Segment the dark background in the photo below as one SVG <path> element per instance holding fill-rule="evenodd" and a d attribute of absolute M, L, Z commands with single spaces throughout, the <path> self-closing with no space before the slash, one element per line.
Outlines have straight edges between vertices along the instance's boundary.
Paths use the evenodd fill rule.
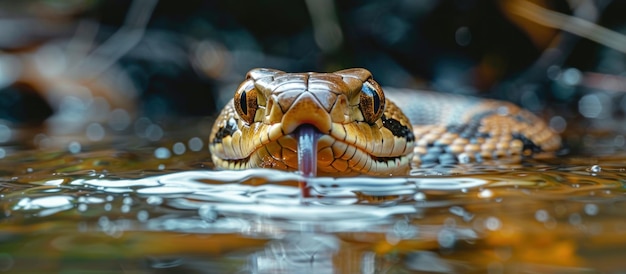
<path fill-rule="evenodd" d="M 270 67 L 287 71 L 332 71 L 350 67 L 363 67 L 372 71 L 377 81 L 386 86 L 435 89 L 439 91 L 497 98 L 515 102 L 549 119 L 559 117 L 554 125 L 561 131 L 572 129 L 612 129 L 621 124 L 626 108 L 624 71 L 626 65 L 623 52 L 559 29 L 545 26 L 515 12 L 522 8 L 556 12 L 568 18 L 576 17 L 612 30 L 619 36 L 624 29 L 625 1 L 582 1 L 576 7 L 569 4 L 577 1 L 414 1 L 406 0 L 356 1 L 302 1 L 280 0 L 245 1 L 206 1 L 196 0 L 174 1 L 77 1 L 0 1 L 0 46 L 4 57 L 18 57 L 22 70 L 13 70 L 16 62 L 4 64 L 17 75 L 0 82 L 0 119 L 13 124 L 42 124 L 61 112 L 65 106 L 57 94 L 75 94 L 66 83 L 76 83 L 91 90 L 91 99 L 101 97 L 108 102 L 107 110 L 127 109 L 131 117 L 148 117 L 156 121 L 176 116 L 212 116 L 230 96 L 247 71 L 255 67 Z M 79 58 L 66 58 L 64 71 L 50 76 L 41 76 L 42 71 L 54 71 L 60 65 L 38 54 L 52 45 L 57 49 L 52 57 L 76 55 L 77 41 L 85 45 Z M 81 60 L 86 62 L 70 73 L 67 68 Z M 39 58 L 36 69 L 27 63 L 28 58 Z M 101 83 L 105 88 L 93 88 L 94 82 Z M 535 11 L 540 18 L 553 18 Z M 42 77 L 56 79 L 51 82 L 42 81 Z M 77 121 L 86 117 L 76 112 Z M 560 120 L 570 121 L 564 126 L 559 124 Z M 112 63 L 99 69 L 97 64 Z"/>

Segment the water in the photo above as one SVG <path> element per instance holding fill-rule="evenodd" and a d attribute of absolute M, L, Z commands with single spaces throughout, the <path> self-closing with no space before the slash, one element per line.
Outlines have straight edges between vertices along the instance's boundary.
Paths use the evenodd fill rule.
<path fill-rule="evenodd" d="M 492 162 L 483 164 L 416 168 L 406 177 L 375 178 L 367 177 L 337 178 L 319 177 L 269 170 L 223 171 L 213 170 L 202 132 L 194 134 L 170 134 L 165 130 L 163 139 L 156 142 L 140 137 L 106 137 L 104 141 L 92 142 L 75 137 L 41 136 L 32 138 L 47 145 L 42 149 L 16 142 L 2 147 L 5 153 L 0 161 L 0 271 L 14 272 L 141 273 L 418 273 L 614 273 L 626 267 L 626 200 L 623 193 L 626 180 L 626 155 L 621 148 L 608 148 L 601 138 L 587 147 L 596 155 L 581 153 L 550 159 L 529 159 L 521 163 Z M 300 183 L 307 180 L 310 197 L 302 204 Z"/>

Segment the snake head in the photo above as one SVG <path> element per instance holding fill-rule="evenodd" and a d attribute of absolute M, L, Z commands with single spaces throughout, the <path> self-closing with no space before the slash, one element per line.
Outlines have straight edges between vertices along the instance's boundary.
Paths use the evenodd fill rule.
<path fill-rule="evenodd" d="M 407 169 L 414 140 L 410 124 L 393 103 L 388 102 L 380 85 L 374 81 L 370 72 L 365 69 L 353 69 L 343 70 L 332 73 L 287 73 L 279 70 L 259 68 L 251 70 L 237 90 L 233 99 L 224 109 L 214 126 L 210 145 L 214 160 L 229 168 L 268 167 L 292 170 L 297 168 L 297 129 L 305 125 L 311 126 L 319 133 L 318 168 L 323 173 L 351 173 L 388 174 Z"/>

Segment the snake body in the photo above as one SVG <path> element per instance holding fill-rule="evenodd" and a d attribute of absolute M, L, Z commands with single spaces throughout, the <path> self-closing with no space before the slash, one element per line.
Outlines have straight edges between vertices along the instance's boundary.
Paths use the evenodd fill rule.
<path fill-rule="evenodd" d="M 317 161 L 318 173 L 327 175 L 348 174 L 390 175 L 407 174 L 411 164 L 450 164 L 474 162 L 497 158 L 512 158 L 531 155 L 540 152 L 553 152 L 561 146 L 560 136 L 552 130 L 540 119 L 528 111 L 506 102 L 430 92 L 387 88 L 383 90 L 373 79 L 371 73 L 364 69 L 356 68 L 329 73 L 291 73 L 270 69 L 254 69 L 249 72 L 245 80 L 238 88 L 233 99 L 223 109 L 214 123 L 209 142 L 212 159 L 216 167 L 228 169 L 239 169 L 265 167 L 287 170 L 298 170 L 297 131 L 300 126 L 307 125 L 315 127 L 319 133 Z"/>

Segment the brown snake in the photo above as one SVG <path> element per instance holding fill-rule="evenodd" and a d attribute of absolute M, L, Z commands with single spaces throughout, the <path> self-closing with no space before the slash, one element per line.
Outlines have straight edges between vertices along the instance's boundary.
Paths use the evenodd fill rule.
<path fill-rule="evenodd" d="M 447 164 L 466 163 L 498 158 L 519 158 L 539 152 L 553 152 L 561 146 L 560 136 L 548 127 L 542 120 L 525 110 L 506 102 L 430 92 L 386 88 L 385 92 L 373 79 L 370 72 L 364 69 L 355 68 L 329 73 L 291 73 L 270 69 L 254 69 L 249 72 L 245 80 L 238 88 L 233 99 L 224 108 L 213 125 L 209 146 L 215 167 L 227 169 L 240 169 L 262 167 L 289 170 L 298 170 L 297 129 L 305 124 L 315 127 L 319 133 L 317 152 L 317 172 L 324 175 L 352 174 L 386 175 L 407 174 L 411 164 Z M 396 104 L 389 98 L 394 97 Z"/>

